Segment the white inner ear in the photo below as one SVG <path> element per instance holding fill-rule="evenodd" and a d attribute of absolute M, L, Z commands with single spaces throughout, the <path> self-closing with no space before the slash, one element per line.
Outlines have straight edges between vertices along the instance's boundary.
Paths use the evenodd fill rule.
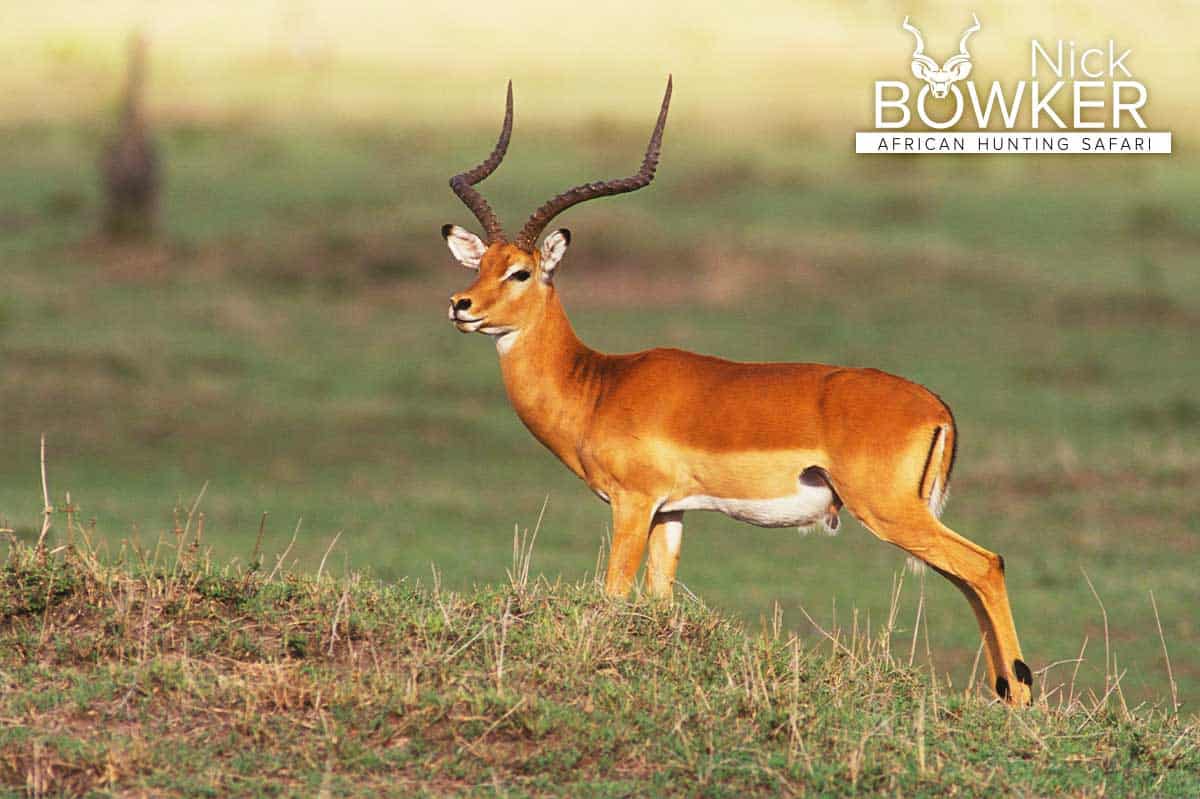
<path fill-rule="evenodd" d="M 555 231 L 545 238 L 540 248 L 541 260 L 541 276 L 543 281 L 548 282 L 552 279 L 554 271 L 564 255 L 569 243 L 569 234 L 560 229 Z"/>
<path fill-rule="evenodd" d="M 453 256 L 457 260 L 465 267 L 477 270 L 487 247 L 481 239 L 469 231 L 459 226 L 452 226 L 446 238 L 447 245 Z"/>

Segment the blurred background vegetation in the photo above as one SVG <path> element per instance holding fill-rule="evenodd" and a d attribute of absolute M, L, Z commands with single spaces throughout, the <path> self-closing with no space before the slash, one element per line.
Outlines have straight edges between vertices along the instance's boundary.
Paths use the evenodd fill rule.
<path fill-rule="evenodd" d="M 382 579 L 430 580 L 433 563 L 447 586 L 502 580 L 515 526 L 531 527 L 549 497 L 533 561 L 542 574 L 573 580 L 594 568 L 609 511 L 526 433 L 506 403 L 491 343 L 458 335 L 445 320 L 445 298 L 470 277 L 450 261 L 437 230 L 446 221 L 475 226 L 445 181 L 486 154 L 498 130 L 506 78 L 516 85 L 516 125 L 509 157 L 483 187 L 509 227 L 566 185 L 630 172 L 638 161 L 668 71 L 676 86 L 659 180 L 638 195 L 586 205 L 561 219 L 576 235 L 558 285 L 582 338 L 612 352 L 666 344 L 748 360 L 809 360 L 881 367 L 930 385 L 955 408 L 963 441 L 946 522 L 1007 558 L 1011 602 L 1033 668 L 1088 651 L 1079 681 L 1103 688 L 1105 627 L 1082 573 L 1090 575 L 1108 610 L 1111 643 L 1130 698 L 1163 698 L 1168 684 L 1148 591 L 1154 590 L 1182 699 L 1200 700 L 1199 545 L 1200 165 L 1195 161 L 1199 10 L 1191 3 L 853 3 L 607 3 L 587 9 L 542 2 L 435 4 L 283 0 L 211 4 L 102 1 L 7 4 L 0 36 L 0 524 L 28 540 L 40 524 L 37 436 L 47 433 L 50 487 L 61 508 L 66 490 L 115 556 L 128 541 L 152 549 L 207 483 L 205 538 L 217 558 L 248 560 L 264 510 L 267 553 L 282 551 L 302 518 L 292 556 L 312 570 L 337 532 L 337 568 L 369 568 Z M 971 9 L 985 25 L 972 42 L 978 81 L 1028 76 L 1028 39 L 1037 36 L 1133 48 L 1128 64 L 1150 88 L 1149 127 L 1175 131 L 1174 157 L 878 158 L 852 155 L 852 130 L 871 127 L 871 81 L 907 78 L 911 43 L 898 24 L 912 14 L 936 56 L 953 49 Z M 806 627 L 799 606 L 824 624 L 882 623 L 903 557 L 850 521 L 836 539 L 752 528 L 712 514 L 688 514 L 680 580 L 706 602 L 759 620 L 779 602 L 787 625 Z M 148 111 L 163 167 L 160 235 L 147 243 L 111 245 L 97 235 L 102 206 L 96 159 L 115 126 L 128 34 L 138 28 L 149 38 Z M 936 576 L 925 587 L 933 666 L 963 686 L 979 639 L 965 601 Z M 920 578 L 906 577 L 901 636 L 910 637 Z M 1050 672 L 1050 686 L 1069 678 L 1069 665 Z"/>

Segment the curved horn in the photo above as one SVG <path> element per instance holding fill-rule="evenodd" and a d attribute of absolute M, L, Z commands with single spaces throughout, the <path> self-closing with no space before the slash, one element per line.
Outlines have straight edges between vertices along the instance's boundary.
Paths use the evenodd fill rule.
<path fill-rule="evenodd" d="M 969 58 L 969 53 L 967 49 L 967 40 L 976 32 L 980 30 L 981 25 L 976 14 L 973 13 L 974 25 L 968 28 L 964 33 L 960 42 L 960 55 L 965 56 Z"/>
<path fill-rule="evenodd" d="M 469 171 L 458 174 L 450 179 L 449 184 L 452 190 L 473 213 L 483 226 L 488 244 L 506 238 L 496 215 L 482 195 L 472 187 L 486 178 L 498 167 L 506 153 L 511 134 L 513 115 L 513 104 L 512 83 L 510 79 L 507 90 L 506 110 L 501 132 L 495 147 L 487 159 Z"/>
<path fill-rule="evenodd" d="M 549 222 L 563 211 L 586 200 L 634 191 L 648 185 L 654 177 L 661 153 L 661 143 L 672 92 L 672 79 L 670 75 L 656 124 L 649 141 L 642 165 L 638 173 L 630 177 L 586 184 L 576 186 L 554 197 L 535 211 L 516 237 L 515 244 L 528 251 Z"/>
<path fill-rule="evenodd" d="M 916 41 L 916 46 L 913 55 L 914 59 L 924 55 L 924 42 L 919 30 L 915 27 L 909 24 L 909 18 L 907 15 L 902 22 L 902 28 L 912 34 Z"/>

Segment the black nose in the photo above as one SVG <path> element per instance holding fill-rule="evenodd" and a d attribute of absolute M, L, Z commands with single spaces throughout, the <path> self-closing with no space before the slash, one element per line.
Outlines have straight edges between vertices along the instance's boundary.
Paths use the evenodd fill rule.
<path fill-rule="evenodd" d="M 463 311 L 467 310 L 471 307 L 472 303 L 471 299 L 467 298 L 462 298 L 455 302 L 453 306 L 456 311 Z"/>

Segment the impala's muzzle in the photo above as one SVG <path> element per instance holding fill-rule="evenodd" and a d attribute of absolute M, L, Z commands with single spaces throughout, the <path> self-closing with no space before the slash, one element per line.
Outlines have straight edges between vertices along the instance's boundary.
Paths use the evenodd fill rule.
<path fill-rule="evenodd" d="M 448 311 L 448 317 L 458 330 L 465 333 L 474 332 L 480 329 L 486 321 L 485 317 L 471 313 L 472 302 L 471 298 L 460 294 L 451 295 Z"/>

